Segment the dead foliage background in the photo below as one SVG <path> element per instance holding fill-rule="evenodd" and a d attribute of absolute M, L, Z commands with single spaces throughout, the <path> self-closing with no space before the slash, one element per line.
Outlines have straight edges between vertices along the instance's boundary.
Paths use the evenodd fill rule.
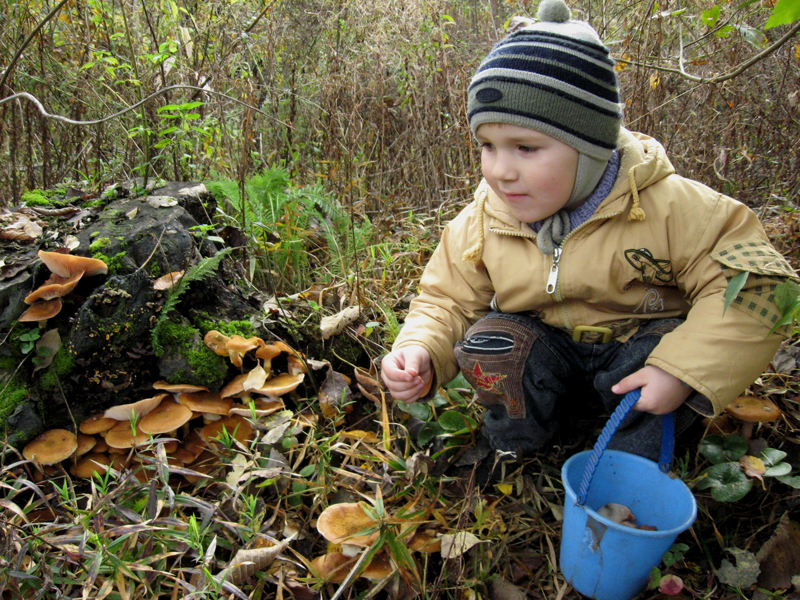
<path fill-rule="evenodd" d="M 387 239 L 418 242 L 401 261 L 379 261 L 354 252 L 346 257 L 353 279 L 343 276 L 342 296 L 369 301 L 373 318 L 386 326 L 399 321 L 440 225 L 466 203 L 479 176 L 477 156 L 465 121 L 465 92 L 471 75 L 512 14 L 534 14 L 536 6 L 524 2 L 415 0 L 408 2 L 309 0 L 254 2 L 61 1 L 6 4 L 0 14 L 0 208 L 18 206 L 26 192 L 71 182 L 81 189 L 101 189 L 108 183 L 136 176 L 181 180 L 235 179 L 240 183 L 272 166 L 286 166 L 297 185 L 321 183 L 356 220 L 368 218 Z M 557 572 L 561 464 L 569 454 L 593 443 L 601 416 L 579 423 L 579 435 L 507 472 L 504 486 L 479 493 L 470 483 L 468 471 L 452 477 L 423 460 L 415 466 L 417 422 L 395 407 L 358 402 L 354 411 L 320 417 L 314 399 L 300 394 L 288 404 L 299 445 L 279 440 L 244 449 L 234 446 L 219 453 L 215 483 L 172 491 L 166 459 L 156 451 L 149 483 L 125 478 L 76 485 L 67 477 L 38 488 L 31 464 L 4 464 L 1 570 L 4 597 L 179 597 L 191 588 L 197 597 L 235 597 L 218 579 L 240 551 L 271 547 L 297 532 L 292 551 L 277 562 L 268 551 L 263 570 L 237 581 L 251 598 L 334 597 L 338 588 L 308 574 L 307 559 L 328 549 L 313 527 L 324 506 L 340 499 L 383 504 L 382 541 L 401 568 L 380 586 L 360 580 L 342 588 L 341 597 L 514 598 L 577 598 Z M 574 15 L 592 22 L 617 56 L 629 127 L 662 140 L 678 171 L 745 201 L 760 212 L 779 248 L 797 261 L 796 201 L 800 166 L 799 108 L 800 43 L 796 34 L 736 77 L 726 76 L 794 30 L 788 26 L 759 34 L 771 4 L 720 5 L 719 17 L 704 16 L 708 3 L 572 2 Z M 741 589 L 720 582 L 715 571 L 733 558 L 744 571 L 748 557 L 730 551 L 762 552 L 761 569 L 775 548 L 796 547 L 797 493 L 768 483 L 736 504 L 719 503 L 700 493 L 701 517 L 686 538 L 687 553 L 664 571 L 684 578 L 679 598 L 796 598 L 780 567 L 766 568 L 776 579 Z M 799 445 L 796 366 L 767 371 L 749 392 L 774 397 L 785 411 L 783 420 L 758 432 L 768 446 Z M 410 520 L 445 534 L 470 533 L 481 541 L 451 559 L 432 553 L 403 564 L 404 551 L 392 541 Z M 703 432 L 695 429 L 684 438 L 675 468 L 690 481 L 705 466 L 696 449 Z M 475 412 L 468 394 L 443 390 L 441 411 Z M 286 461 L 279 478 L 265 475 L 275 443 Z M 44 118 L 31 96 L 49 113 L 65 118 Z M 468 432 L 459 443 L 466 450 L 473 440 Z M 319 418 L 317 429 L 307 429 L 308 417 Z M 21 596 L 15 590 L 38 589 Z"/>

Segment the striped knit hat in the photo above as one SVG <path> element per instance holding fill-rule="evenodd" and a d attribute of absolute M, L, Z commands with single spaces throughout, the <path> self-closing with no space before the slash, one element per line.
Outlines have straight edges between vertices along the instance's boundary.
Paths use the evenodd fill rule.
<path fill-rule="evenodd" d="M 468 94 L 468 118 L 473 135 L 482 123 L 507 123 L 533 129 L 562 141 L 579 152 L 578 176 L 567 208 L 573 207 L 589 196 L 600 179 L 616 145 L 622 117 L 617 80 L 612 59 L 597 33 L 588 23 L 571 19 L 571 12 L 563 0 L 543 0 L 539 6 L 537 22 L 525 21 L 494 47 L 481 64 L 469 87 Z"/>

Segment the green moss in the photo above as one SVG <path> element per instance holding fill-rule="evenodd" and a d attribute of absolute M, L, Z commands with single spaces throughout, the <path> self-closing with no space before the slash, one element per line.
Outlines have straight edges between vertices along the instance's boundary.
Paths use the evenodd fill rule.
<path fill-rule="evenodd" d="M 58 384 L 58 382 L 68 376 L 74 369 L 75 363 L 73 354 L 66 348 L 62 347 L 56 354 L 50 366 L 45 370 L 44 374 L 37 383 L 43 389 L 47 390 L 55 388 Z"/>
<path fill-rule="evenodd" d="M 103 248 L 111 244 L 110 238 L 102 237 L 103 238 L 98 238 L 91 243 L 89 247 L 89 251 L 93 254 L 99 252 Z"/>
<path fill-rule="evenodd" d="M 108 268 L 108 275 L 110 276 L 116 273 L 124 267 L 124 263 L 126 256 L 126 252 L 123 251 L 112 257 L 110 257 L 100 252 L 96 252 L 92 254 L 92 258 L 101 260 L 107 264 Z M 109 238 L 101 238 L 105 240 Z M 94 246 L 94 243 L 89 247 Z"/>
<path fill-rule="evenodd" d="M 250 321 L 216 321 L 210 318 L 207 314 L 204 314 L 196 318 L 194 323 L 204 334 L 211 330 L 216 330 L 228 336 L 236 334 L 246 338 L 252 337 L 256 335 L 256 329 Z"/>
<path fill-rule="evenodd" d="M 51 201 L 44 194 L 41 190 L 32 190 L 22 194 L 20 200 L 28 206 L 47 206 L 51 205 Z"/>
<path fill-rule="evenodd" d="M 223 383 L 227 375 L 228 365 L 226 359 L 215 354 L 202 343 L 203 334 L 197 329 L 192 326 L 169 322 L 162 322 L 153 332 L 153 351 L 160 358 L 167 353 L 179 353 L 189 365 L 186 372 L 175 372 L 172 378 L 186 382 L 190 382 L 216 389 Z"/>
<path fill-rule="evenodd" d="M 0 431 L 4 430 L 6 419 L 15 409 L 20 403 L 30 396 L 30 393 L 26 386 L 23 378 L 16 369 L 19 365 L 19 360 L 9 357 L 0 359 Z"/>

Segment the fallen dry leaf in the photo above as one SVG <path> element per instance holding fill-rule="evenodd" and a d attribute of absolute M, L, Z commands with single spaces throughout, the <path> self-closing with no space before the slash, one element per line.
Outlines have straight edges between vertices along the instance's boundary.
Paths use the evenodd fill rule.
<path fill-rule="evenodd" d="M 360 307 L 356 305 L 347 308 L 334 315 L 322 317 L 320 321 L 320 328 L 323 341 L 342 332 L 346 327 L 358 319 L 360 312 Z"/>
<path fill-rule="evenodd" d="M 264 569 L 272 563 L 288 546 L 295 536 L 294 535 L 272 546 L 253 549 L 247 549 L 239 550 L 223 572 L 216 578 L 220 581 L 227 581 L 235 585 L 239 585 L 254 573 Z"/>
<path fill-rule="evenodd" d="M 343 375 L 329 368 L 326 378 L 321 387 L 319 393 L 319 403 L 322 414 L 327 418 L 333 420 L 342 419 L 343 413 L 352 411 L 352 406 L 349 405 L 352 394 Z"/>
<path fill-rule="evenodd" d="M 763 545 L 757 554 L 761 567 L 761 572 L 758 578 L 758 586 L 769 590 L 788 589 L 792 587 L 792 578 L 800 574 L 800 553 L 796 552 L 800 544 L 800 524 L 790 519 L 788 513 L 784 514 L 770 539 Z"/>
<path fill-rule="evenodd" d="M 481 542 L 479 538 L 470 532 L 462 531 L 455 534 L 445 534 L 441 536 L 442 542 L 442 549 L 441 554 L 443 558 L 454 558 L 463 554 L 475 545 Z"/>
<path fill-rule="evenodd" d="M 757 457 L 747 455 L 740 458 L 739 462 L 747 475 L 762 480 L 762 475 L 766 472 L 766 468 L 762 460 Z"/>
<path fill-rule="evenodd" d="M 58 329 L 53 329 L 44 333 L 36 343 L 37 357 L 36 365 L 34 369 L 34 373 L 39 370 L 48 367 L 52 362 L 62 343 Z"/>

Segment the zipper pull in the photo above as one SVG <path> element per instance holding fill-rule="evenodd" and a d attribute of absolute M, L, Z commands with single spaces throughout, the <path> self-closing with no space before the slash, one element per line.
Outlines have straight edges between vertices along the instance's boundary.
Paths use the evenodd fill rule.
<path fill-rule="evenodd" d="M 554 248 L 553 259 L 553 263 L 549 273 L 546 288 L 546 292 L 549 294 L 553 294 L 556 290 L 559 268 L 559 263 L 562 251 L 560 247 Z"/>

